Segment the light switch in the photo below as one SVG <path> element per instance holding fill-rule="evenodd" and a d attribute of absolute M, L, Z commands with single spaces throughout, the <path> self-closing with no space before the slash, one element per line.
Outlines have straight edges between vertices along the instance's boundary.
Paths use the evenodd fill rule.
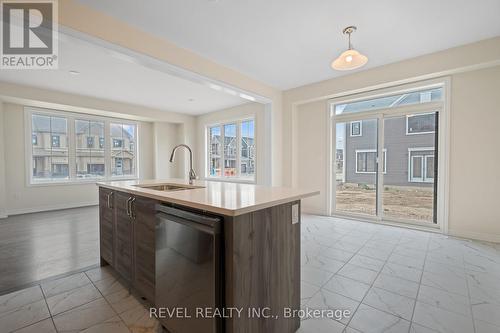
<path fill-rule="evenodd" d="M 292 224 L 295 224 L 299 222 L 299 205 L 297 204 L 293 204 L 292 207 Z"/>

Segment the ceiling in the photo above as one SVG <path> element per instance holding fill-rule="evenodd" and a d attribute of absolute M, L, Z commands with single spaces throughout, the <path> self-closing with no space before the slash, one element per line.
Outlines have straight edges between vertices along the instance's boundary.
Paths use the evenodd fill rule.
<path fill-rule="evenodd" d="M 151 33 L 171 41 L 181 47 L 189 49 L 201 55 L 280 89 L 286 89 L 347 74 L 332 70 L 329 66 L 331 61 L 347 47 L 347 42 L 340 30 L 349 25 L 356 25 L 359 29 L 353 36 L 353 45 L 369 57 L 368 65 L 361 70 L 386 64 L 500 35 L 500 0 L 423 0 L 413 1 L 391 0 L 359 0 L 355 1 L 335 0 L 151 0 L 145 2 L 134 0 L 77 0 Z"/>
<path fill-rule="evenodd" d="M 215 90 L 206 85 L 187 80 L 141 64 L 128 55 L 124 55 L 95 44 L 65 35 L 60 35 L 59 46 L 59 70 L 0 70 L 0 81 L 8 82 L 88 96 L 153 108 L 165 111 L 170 111 L 193 115 L 197 115 L 238 105 L 248 102 L 248 100 L 220 91 Z M 70 70 L 79 71 L 79 75 L 69 74 Z"/>

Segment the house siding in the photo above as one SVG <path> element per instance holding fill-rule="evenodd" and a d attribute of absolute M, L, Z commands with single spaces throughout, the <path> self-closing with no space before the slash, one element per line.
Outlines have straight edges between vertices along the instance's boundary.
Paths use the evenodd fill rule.
<path fill-rule="evenodd" d="M 384 185 L 431 187 L 433 182 L 409 182 L 409 148 L 413 149 L 420 148 L 427 148 L 435 146 L 435 133 L 406 135 L 406 117 L 385 118 L 384 148 L 386 151 L 386 172 L 384 175 Z M 350 136 L 350 124 L 346 122 L 346 150 L 345 154 L 346 180 L 347 183 L 353 183 L 374 184 L 376 181 L 376 174 L 356 173 L 356 150 L 371 149 L 376 149 L 377 143 L 377 120 L 364 120 L 362 123 L 362 136 Z M 424 154 L 432 154 L 431 150 Z"/>

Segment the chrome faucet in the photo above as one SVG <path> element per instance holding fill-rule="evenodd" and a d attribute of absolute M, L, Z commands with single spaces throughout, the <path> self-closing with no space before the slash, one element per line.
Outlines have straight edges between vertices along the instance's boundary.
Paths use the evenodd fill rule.
<path fill-rule="evenodd" d="M 193 168 L 193 156 L 191 148 L 188 145 L 184 144 L 179 144 L 173 148 L 170 158 L 170 163 L 174 162 L 175 153 L 178 148 L 182 147 L 186 148 L 189 152 L 190 163 L 189 178 L 189 184 L 193 184 L 193 179 L 194 181 L 197 177 L 196 173 Z"/>

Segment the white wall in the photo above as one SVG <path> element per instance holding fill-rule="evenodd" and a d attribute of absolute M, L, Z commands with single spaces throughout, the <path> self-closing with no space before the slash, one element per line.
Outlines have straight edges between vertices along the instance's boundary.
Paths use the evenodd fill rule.
<path fill-rule="evenodd" d="M 4 146 L 4 113 L 3 111 L 4 105 L 0 100 L 0 218 L 4 218 L 7 215 L 6 196 L 5 169 Z"/>
<path fill-rule="evenodd" d="M 255 121 L 256 151 L 257 151 L 256 160 L 256 184 L 270 184 L 271 172 L 270 159 L 265 156 L 267 152 L 266 148 L 271 141 L 268 125 L 268 117 L 266 117 L 266 106 L 258 103 L 247 103 L 238 106 L 209 113 L 196 117 L 197 148 L 196 161 L 196 170 L 201 178 L 207 177 L 207 137 L 206 128 L 210 125 L 232 121 L 248 117 L 254 117 Z"/>
<path fill-rule="evenodd" d="M 500 210 L 498 206 L 500 199 L 500 131 L 498 127 L 500 123 L 500 66 L 491 68 L 459 74 L 452 77 L 451 106 L 450 192 L 450 203 L 449 230 L 451 234 L 500 242 Z"/>
<path fill-rule="evenodd" d="M 170 163 L 169 160 L 172 150 L 179 141 L 180 124 L 175 124 L 163 122 L 155 122 L 153 126 L 154 131 L 154 142 L 153 146 L 155 151 L 155 159 L 154 168 L 155 166 L 154 178 L 163 179 L 180 177 L 180 171 L 183 165 L 181 156 L 176 156 L 175 163 Z"/>
<path fill-rule="evenodd" d="M 326 197 L 328 185 L 327 182 L 328 160 L 327 149 L 328 140 L 327 136 L 328 130 L 328 123 L 326 120 L 326 100 L 305 104 L 300 106 L 297 113 L 297 125 L 295 134 L 297 137 L 295 141 L 297 145 L 297 166 L 297 176 L 294 181 L 293 185 L 297 187 L 316 191 L 320 189 L 320 195 L 304 199 L 301 208 L 304 213 L 326 214 Z"/>

